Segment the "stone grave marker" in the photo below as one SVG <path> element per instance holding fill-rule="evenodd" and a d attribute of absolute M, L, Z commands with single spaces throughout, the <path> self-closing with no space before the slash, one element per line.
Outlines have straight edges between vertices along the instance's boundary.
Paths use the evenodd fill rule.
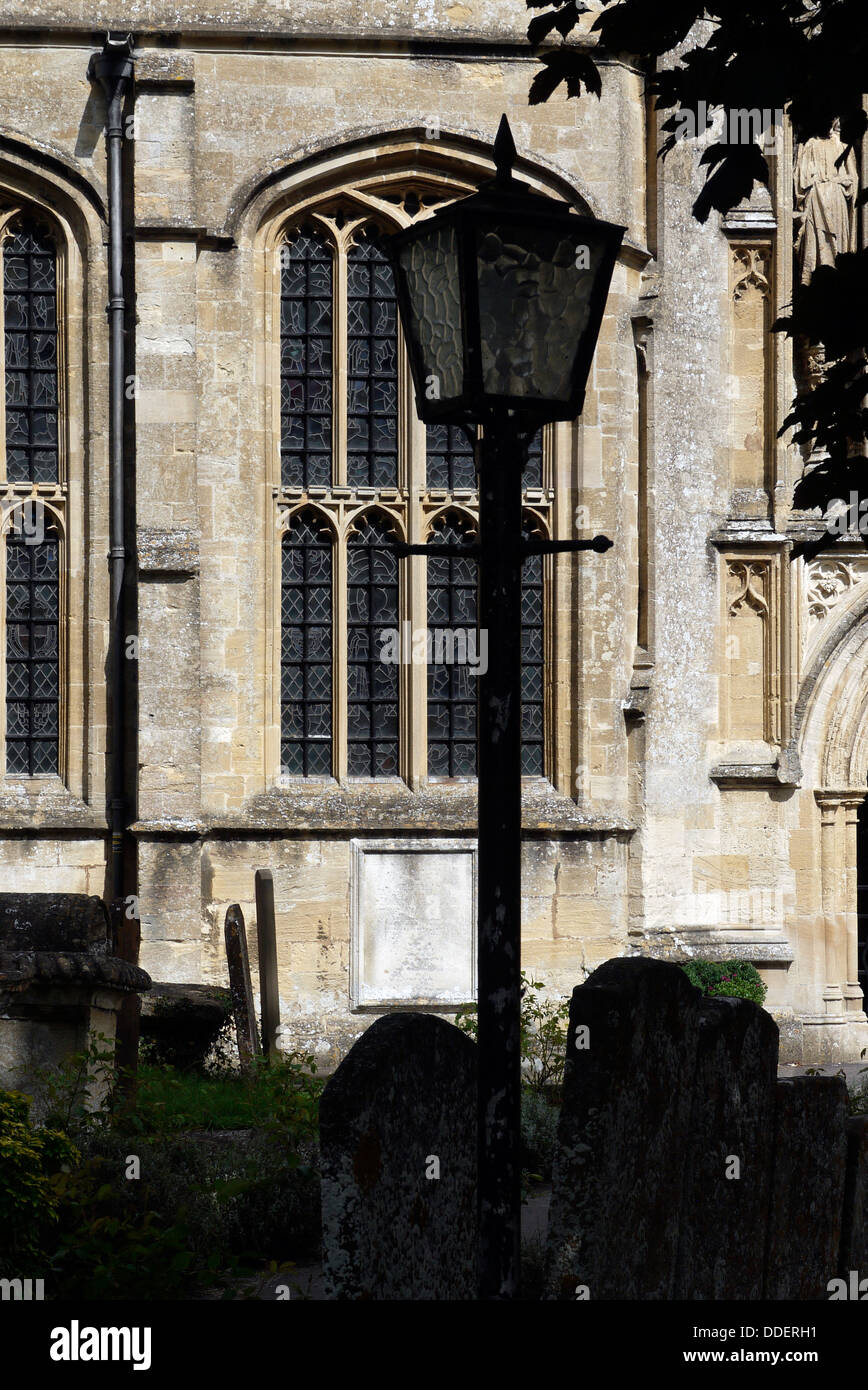
<path fill-rule="evenodd" d="M 699 1030 L 698 994 L 679 967 L 651 959 L 629 958 L 607 961 L 572 993 L 563 1098 L 554 1171 L 547 1258 L 547 1297 L 557 1299 L 672 1299 L 676 1285 L 680 1210 L 683 1197 Z"/>
<path fill-rule="evenodd" d="M 848 1093 L 845 1081 L 838 1076 L 800 1076 L 776 1082 L 775 1155 L 768 1230 L 767 1261 L 764 1298 L 778 1300 L 828 1300 L 827 1284 L 837 1275 L 841 1236 L 847 1156 Z"/>
<path fill-rule="evenodd" d="M 476 1290 L 476 1045 L 454 1025 L 431 1014 L 396 1013 L 378 1018 L 351 1049 L 325 1088 L 320 1107 L 324 1280 L 328 1298 L 344 1300 L 473 1300 Z"/>
<path fill-rule="evenodd" d="M 761 1299 L 764 1264 L 764 1233 L 768 1218 L 772 1163 L 779 1034 L 771 1015 L 750 1001 L 727 997 L 705 998 L 700 995 L 698 1044 L 690 1125 L 685 1141 L 686 1159 L 685 1184 L 681 1205 L 678 1268 L 674 1297 L 683 1300 Z"/>
<path fill-rule="evenodd" d="M 846 1124 L 848 1146 L 841 1244 L 838 1274 L 848 1281 L 851 1271 L 856 1271 L 860 1279 L 868 1279 L 868 1114 L 849 1117 Z"/>

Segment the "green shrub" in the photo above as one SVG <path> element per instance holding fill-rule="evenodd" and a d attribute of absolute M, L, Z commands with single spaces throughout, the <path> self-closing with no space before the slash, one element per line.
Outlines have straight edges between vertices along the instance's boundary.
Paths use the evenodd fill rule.
<path fill-rule="evenodd" d="M 86 1162 L 58 1183 L 61 1219 L 48 1268 L 53 1297 L 102 1300 L 184 1298 L 264 1265 L 315 1247 L 319 1232 L 319 1181 L 312 1162 L 305 1163 L 288 1137 L 267 1131 L 142 1137 L 132 1137 L 108 1130 L 89 1135 Z M 133 1153 L 139 1160 L 141 1177 L 127 1179 L 127 1160 Z"/>
<path fill-rule="evenodd" d="M 150 1135 L 170 1134 L 188 1130 L 223 1130 L 282 1127 L 299 1139 L 314 1138 L 317 1133 L 318 1105 L 324 1082 L 313 1074 L 316 1068 L 313 1057 L 289 1054 L 269 1064 L 261 1058 L 255 1059 L 249 1072 L 223 1072 L 210 1075 L 177 1072 L 173 1068 L 139 1065 L 134 1095 L 119 1107 L 114 1123 L 131 1133 Z"/>
<path fill-rule="evenodd" d="M 559 1107 L 551 1104 L 543 1093 L 528 1087 L 523 1087 L 521 1097 L 522 1168 L 546 1181 L 551 1181 L 560 1111 Z"/>
<path fill-rule="evenodd" d="M 60 1063 L 34 1068 L 32 1072 L 33 1089 L 45 1124 L 70 1136 L 76 1144 L 90 1131 L 107 1123 L 112 1103 L 112 1095 L 116 1080 L 114 1042 L 101 1033 L 91 1036 L 86 1049 L 63 1059 Z M 95 1093 L 103 1096 L 102 1104 L 96 1105 L 91 1098 Z"/>
<path fill-rule="evenodd" d="M 52 1128 L 32 1128 L 29 1116 L 31 1099 L 19 1093 L 0 1090 L 0 1261 L 4 1274 L 41 1278 L 45 1246 L 59 1217 L 60 1200 L 52 1179 L 66 1167 L 79 1162 L 79 1153 L 66 1135 Z"/>
<path fill-rule="evenodd" d="M 691 983 L 709 997 L 726 996 L 747 999 L 762 1007 L 767 993 L 767 987 L 751 962 L 734 960 L 721 962 L 692 959 L 681 966 Z"/>
<path fill-rule="evenodd" d="M 56 1299 L 165 1299 L 187 1296 L 203 1283 L 216 1281 L 221 1253 L 218 1249 L 202 1254 L 197 1262 L 187 1218 L 183 1187 L 176 1182 L 171 1211 L 154 1210 L 152 1184 L 148 1179 L 127 1180 L 123 1163 L 115 1164 L 100 1154 L 87 1159 L 81 1166 L 54 1179 L 60 1219 L 46 1267 L 49 1296 Z"/>
<path fill-rule="evenodd" d="M 553 1001 L 541 997 L 539 992 L 545 989 L 544 982 L 531 980 L 522 970 L 520 1041 L 523 1081 L 525 1085 L 540 1093 L 551 1094 L 562 1085 L 569 1017 L 569 1000 L 565 998 Z M 473 1006 L 456 1014 L 456 1025 L 477 1041 L 477 1009 Z"/>
<path fill-rule="evenodd" d="M 318 1103 L 323 1083 L 313 1075 L 313 1058 L 292 1055 L 267 1065 L 259 1060 L 249 1074 L 230 1072 L 208 1075 L 141 1066 L 136 1088 L 92 1114 L 83 1108 L 82 1081 L 92 1074 L 92 1056 L 73 1057 L 45 1083 L 50 1113 L 68 1117 L 75 1130 L 77 1149 L 62 1135 L 22 1128 L 29 1102 L 14 1095 L 6 1097 L 0 1112 L 0 1244 L 14 1264 L 4 1275 L 44 1277 L 49 1299 L 156 1299 L 194 1297 L 199 1290 L 316 1249 L 319 1237 L 320 1203 L 317 1151 Z M 131 1156 L 139 1159 L 139 1176 L 127 1173 Z M 39 1168 L 39 1152 L 45 1156 L 44 1173 Z M 57 1159 L 68 1160 L 58 1172 Z"/>

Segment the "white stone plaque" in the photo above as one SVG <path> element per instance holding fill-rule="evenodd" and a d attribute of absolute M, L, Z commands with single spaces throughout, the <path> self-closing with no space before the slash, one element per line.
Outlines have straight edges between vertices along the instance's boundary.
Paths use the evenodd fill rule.
<path fill-rule="evenodd" d="M 351 911 L 351 1001 L 354 1008 L 465 1005 L 476 1000 L 476 843 L 470 840 L 389 840 L 353 840 Z"/>

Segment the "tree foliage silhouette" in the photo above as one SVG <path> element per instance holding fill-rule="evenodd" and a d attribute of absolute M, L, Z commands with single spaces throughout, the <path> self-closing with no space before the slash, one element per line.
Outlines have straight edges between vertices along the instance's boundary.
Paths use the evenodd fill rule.
<path fill-rule="evenodd" d="M 601 96 L 602 81 L 595 53 L 622 54 L 642 63 L 665 137 L 658 156 L 664 159 L 677 143 L 704 129 L 707 110 L 722 109 L 725 138 L 708 145 L 701 158 L 707 177 L 692 207 L 695 218 L 704 224 L 713 211 L 724 214 L 769 180 L 769 166 L 759 143 L 731 139 L 740 112 L 785 111 L 802 141 L 827 135 L 836 119 L 846 151 L 859 150 L 868 124 L 863 96 L 868 86 L 868 17 L 865 0 L 683 0 L 605 0 L 592 22 L 582 19 L 591 12 L 581 0 L 547 3 L 527 0 L 528 9 L 546 11 L 530 20 L 528 36 L 541 66 L 530 87 L 530 104 L 545 102 L 564 84 L 566 97 Z M 840 254 L 833 266 L 818 266 L 808 286 L 797 286 L 792 302 L 771 329 L 822 347 L 826 365 L 820 380 L 796 395 L 780 433 L 792 432 L 792 441 L 821 460 L 809 463 L 794 490 L 794 506 L 827 514 L 837 499 L 856 497 L 868 507 L 868 247 Z M 793 554 L 813 555 L 837 542 L 835 530 L 827 530 L 794 548 Z M 857 203 L 864 205 L 868 191 L 862 190 Z"/>

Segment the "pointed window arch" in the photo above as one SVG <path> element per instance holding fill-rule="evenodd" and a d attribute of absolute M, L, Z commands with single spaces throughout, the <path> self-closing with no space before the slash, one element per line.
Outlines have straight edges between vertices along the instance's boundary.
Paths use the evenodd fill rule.
<path fill-rule="evenodd" d="M 277 628 L 280 671 L 272 727 L 284 778 L 329 776 L 337 780 L 401 778 L 417 788 L 430 779 L 474 777 L 478 663 L 475 635 L 466 661 L 468 636 L 476 626 L 476 564 L 416 555 L 398 561 L 390 547 L 396 539 L 418 542 L 472 532 L 479 508 L 473 444 L 460 428 L 422 425 L 417 416 L 383 237 L 469 190 L 438 171 L 406 176 L 390 171 L 308 197 L 298 213 L 284 212 L 269 234 L 275 270 L 272 321 L 280 327 L 274 377 L 281 387 L 273 411 L 273 490 L 279 523 L 281 613 Z M 551 691 L 542 662 L 543 626 L 534 614 L 549 601 L 546 566 L 530 566 L 524 639 L 529 665 L 525 675 L 525 773 L 534 776 L 551 775 L 545 740 Z M 544 430 L 534 439 L 525 479 L 525 500 L 539 517 L 554 513 L 553 435 Z M 314 607 L 320 610 L 330 587 L 331 666 L 309 683 L 302 629 Z M 312 506 L 330 530 L 329 546 L 303 538 L 299 527 Z M 455 657 L 451 663 L 428 661 L 430 628 L 450 629 L 440 644 Z M 298 580 L 309 557 L 322 551 L 329 581 Z"/>

